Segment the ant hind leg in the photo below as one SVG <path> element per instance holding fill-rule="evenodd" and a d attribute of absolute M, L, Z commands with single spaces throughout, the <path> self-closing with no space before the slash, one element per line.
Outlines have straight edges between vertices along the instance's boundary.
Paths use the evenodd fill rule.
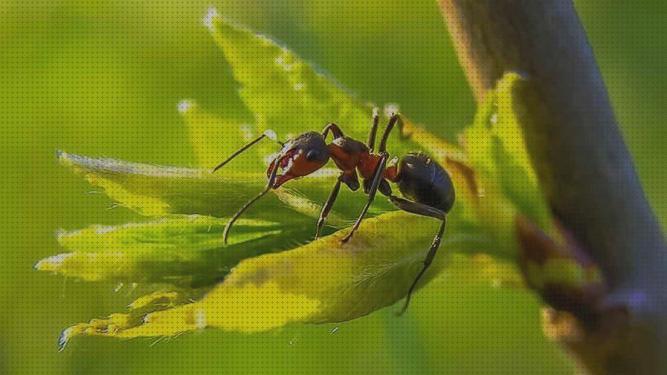
<path fill-rule="evenodd" d="M 392 204 L 394 204 L 398 208 L 404 211 L 419 215 L 424 216 L 432 217 L 438 219 L 443 219 L 446 214 L 444 211 L 422 203 L 412 201 L 392 195 L 389 198 Z"/>
<path fill-rule="evenodd" d="M 413 293 L 423 275 L 424 275 L 434 259 L 442 239 L 446 225 L 446 214 L 445 212 L 430 206 L 417 202 L 410 201 L 396 196 L 390 196 L 391 202 L 399 208 L 405 211 L 419 215 L 436 218 L 441 220 L 441 224 L 439 229 L 423 262 L 422 268 L 409 288 L 404 305 L 398 315 L 402 315 L 407 310 Z"/>

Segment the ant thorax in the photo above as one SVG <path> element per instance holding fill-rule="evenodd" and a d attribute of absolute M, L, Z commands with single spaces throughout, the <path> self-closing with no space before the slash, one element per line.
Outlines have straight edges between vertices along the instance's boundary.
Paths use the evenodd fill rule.
<path fill-rule="evenodd" d="M 331 156 L 338 168 L 345 172 L 353 172 L 357 167 L 363 154 L 368 154 L 369 150 L 363 143 L 348 137 L 340 137 L 333 140 L 333 142 L 327 146 Z"/>

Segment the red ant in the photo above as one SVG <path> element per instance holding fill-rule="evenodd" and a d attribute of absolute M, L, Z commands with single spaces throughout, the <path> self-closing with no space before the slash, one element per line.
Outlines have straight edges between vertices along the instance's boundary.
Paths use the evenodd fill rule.
<path fill-rule="evenodd" d="M 436 218 L 442 221 L 440 227 L 424 260 L 422 268 L 409 289 L 401 314 L 406 311 L 412 294 L 418 282 L 430 265 L 439 247 L 446 225 L 446 215 L 453 205 L 455 198 L 454 188 L 448 173 L 437 163 L 424 154 L 412 152 L 400 158 L 394 158 L 387 164 L 389 155 L 386 151 L 386 144 L 391 131 L 397 123 L 402 134 L 402 121 L 397 114 L 392 115 L 386 127 L 376 153 L 375 140 L 379 121 L 379 117 L 375 109 L 371 130 L 366 144 L 344 135 L 339 126 L 333 123 L 326 125 L 322 132 L 307 132 L 283 144 L 280 152 L 271 162 L 267 171 L 268 183 L 264 190 L 240 208 L 227 223 L 223 235 L 225 244 L 232 225 L 251 205 L 272 189 L 276 189 L 290 180 L 311 174 L 324 166 L 331 158 L 342 172 L 322 209 L 317 224 L 315 237 L 318 238 L 321 230 L 339 192 L 342 183 L 346 184 L 352 191 L 356 191 L 360 186 L 357 173 L 363 177 L 364 190 L 368 197 L 367 202 L 349 233 L 342 239 L 342 243 L 348 242 L 361 223 L 375 197 L 378 190 L 400 209 L 414 214 Z M 239 154 L 266 137 L 276 140 L 274 131 L 266 132 L 234 153 L 227 159 L 214 168 L 213 172 L 218 170 Z M 406 199 L 393 195 L 388 181 L 395 183 Z M 333 143 L 327 144 L 326 139 L 330 132 L 333 136 Z"/>

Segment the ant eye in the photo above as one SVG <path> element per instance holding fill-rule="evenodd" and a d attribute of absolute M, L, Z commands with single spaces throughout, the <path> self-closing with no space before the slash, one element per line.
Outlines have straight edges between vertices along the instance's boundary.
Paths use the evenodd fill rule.
<path fill-rule="evenodd" d="M 306 159 L 309 161 L 311 161 L 319 159 L 320 155 L 319 151 L 314 149 L 310 150 L 306 153 Z"/>

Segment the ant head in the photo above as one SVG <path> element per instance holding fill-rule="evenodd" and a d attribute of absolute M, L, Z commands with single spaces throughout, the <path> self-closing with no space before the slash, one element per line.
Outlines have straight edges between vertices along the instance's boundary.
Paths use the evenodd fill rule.
<path fill-rule="evenodd" d="M 268 177 L 276 172 L 276 178 L 271 188 L 277 188 L 289 180 L 308 175 L 323 167 L 329 161 L 329 151 L 323 136 L 319 133 L 315 132 L 307 132 L 287 142 L 276 158 L 272 161 L 267 171 Z"/>

